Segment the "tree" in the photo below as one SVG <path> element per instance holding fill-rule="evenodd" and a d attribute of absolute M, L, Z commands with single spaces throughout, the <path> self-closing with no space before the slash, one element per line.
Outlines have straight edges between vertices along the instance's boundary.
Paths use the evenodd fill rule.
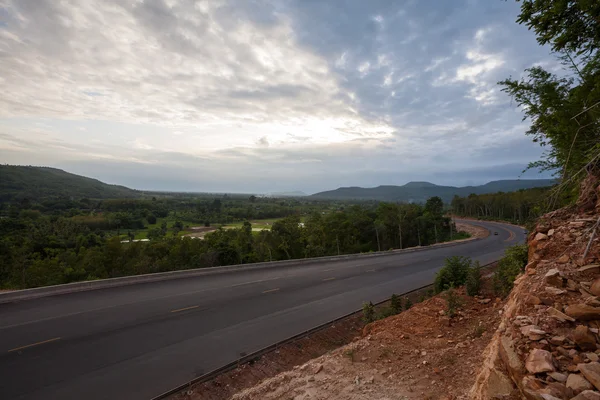
<path fill-rule="evenodd" d="M 252 204 L 253 203 L 256 201 L 257 197 L 255 195 L 251 195 L 249 198 L 249 200 Z"/>
<path fill-rule="evenodd" d="M 524 0 L 517 21 L 535 31 L 539 44 L 550 44 L 562 62 L 571 72 L 571 76 L 558 76 L 538 66 L 526 70 L 527 77 L 520 80 L 507 79 L 499 83 L 524 111 L 526 119 L 530 119 L 531 125 L 527 133 L 534 141 L 547 148 L 544 158 L 528 166 L 557 172 L 563 177 L 563 183 L 574 183 L 584 177 L 583 171 L 597 169 L 600 165 L 600 57 L 599 53 L 600 43 L 600 2 L 589 0 Z"/>
<path fill-rule="evenodd" d="M 157 220 L 156 216 L 153 214 L 148 214 L 146 218 L 148 223 L 148 224 L 152 225 L 156 224 Z"/>
<path fill-rule="evenodd" d="M 441 219 L 443 215 L 444 211 L 444 205 L 442 200 L 439 196 L 435 196 L 430 198 L 426 201 L 425 212 L 429 213 L 434 219 Z"/>

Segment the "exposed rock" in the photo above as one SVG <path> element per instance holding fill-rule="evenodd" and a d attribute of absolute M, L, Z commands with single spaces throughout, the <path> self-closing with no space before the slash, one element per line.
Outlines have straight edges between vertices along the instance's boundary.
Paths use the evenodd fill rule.
<path fill-rule="evenodd" d="M 555 295 L 561 295 L 567 293 L 567 291 L 556 287 L 551 286 L 547 286 L 546 288 L 545 286 L 545 291 L 550 294 Z"/>
<path fill-rule="evenodd" d="M 563 285 L 563 279 L 558 269 L 553 268 L 549 270 L 548 270 L 544 277 L 546 283 L 550 285 L 558 287 L 562 287 Z"/>
<path fill-rule="evenodd" d="M 551 353 L 545 350 L 537 349 L 533 349 L 529 354 L 527 358 L 525 366 L 528 371 L 533 374 L 547 372 L 551 372 L 555 371 L 555 367 L 554 367 Z"/>
<path fill-rule="evenodd" d="M 565 386 L 565 384 L 557 382 L 553 382 L 549 383 L 547 387 L 541 390 L 542 398 L 544 394 L 547 394 L 556 397 L 560 399 L 573 397 L 573 391 Z"/>
<path fill-rule="evenodd" d="M 600 307 L 600 301 L 597 297 L 593 296 L 590 296 L 586 298 L 585 297 L 584 304 L 589 305 L 595 307 Z"/>
<path fill-rule="evenodd" d="M 595 279 L 590 287 L 589 292 L 594 295 L 596 296 L 600 296 L 600 278 L 596 279 Z"/>
<path fill-rule="evenodd" d="M 555 345 L 560 345 L 567 339 L 563 336 L 555 336 L 549 339 L 550 343 L 554 344 Z"/>
<path fill-rule="evenodd" d="M 571 389 L 576 392 L 580 392 L 585 390 L 589 390 L 593 389 L 593 385 L 580 374 L 569 374 L 566 383 L 566 387 Z"/>
<path fill-rule="evenodd" d="M 544 382 L 538 379 L 533 376 L 525 376 L 521 381 L 521 387 L 522 391 L 526 398 L 538 400 L 538 399 L 542 398 L 539 393 L 545 386 Z"/>
<path fill-rule="evenodd" d="M 565 311 L 566 314 L 575 319 L 584 321 L 600 319 L 600 307 L 594 307 L 584 304 L 575 304 L 567 307 Z"/>
<path fill-rule="evenodd" d="M 548 307 L 547 311 L 550 316 L 563 322 L 568 321 L 573 322 L 576 320 L 575 319 L 567 315 L 552 307 Z"/>
<path fill-rule="evenodd" d="M 575 292 L 578 291 L 578 287 L 577 283 L 573 280 L 572 279 L 568 279 L 567 282 L 567 290 Z"/>
<path fill-rule="evenodd" d="M 487 381 L 487 394 L 489 399 L 501 399 L 510 398 L 515 389 L 511 380 L 503 373 L 495 369 L 491 371 Z"/>
<path fill-rule="evenodd" d="M 586 357 L 591 361 L 594 362 L 598 362 L 600 359 L 600 358 L 597 353 L 589 352 L 591 353 L 586 353 Z"/>
<path fill-rule="evenodd" d="M 587 390 L 572 398 L 571 400 L 600 400 L 600 393 L 591 390 Z"/>
<path fill-rule="evenodd" d="M 600 389 L 600 363 L 596 362 L 592 362 L 585 364 L 578 364 L 577 367 L 579 370 L 588 381 L 598 389 Z"/>
<path fill-rule="evenodd" d="M 564 383 L 565 382 L 567 381 L 568 377 L 568 376 L 559 372 L 550 372 L 549 374 L 548 372 L 548 376 L 552 377 L 555 381 Z"/>
<path fill-rule="evenodd" d="M 317 374 L 323 370 L 323 365 L 321 364 L 317 364 L 317 365 L 314 370 L 314 374 Z"/>
<path fill-rule="evenodd" d="M 560 264 L 565 264 L 569 262 L 570 260 L 570 258 L 568 254 L 565 254 L 563 255 L 556 261 Z"/>
<path fill-rule="evenodd" d="M 523 365 L 517 353 L 516 353 L 512 339 L 506 336 L 501 336 L 500 343 L 500 354 L 501 358 L 513 380 L 517 382 L 521 380 L 524 373 Z"/>
<path fill-rule="evenodd" d="M 578 271 L 581 272 L 600 273 L 600 264 L 589 264 L 578 268 L 577 272 Z"/>
<path fill-rule="evenodd" d="M 537 241 L 547 240 L 548 238 L 549 237 L 545 234 L 540 232 L 535 235 L 534 240 Z"/>
<path fill-rule="evenodd" d="M 547 237 L 548 236 L 550 237 L 554 235 L 555 231 L 555 229 L 549 229 L 547 233 Z"/>
<path fill-rule="evenodd" d="M 530 296 L 527 296 L 526 300 L 525 300 L 527 304 L 532 305 L 538 305 L 542 304 L 542 302 L 538 297 L 533 295 L 528 295 Z"/>
<path fill-rule="evenodd" d="M 573 333 L 573 340 L 581 349 L 585 351 L 596 350 L 597 346 L 596 345 L 596 339 L 594 334 L 590 331 L 588 327 L 583 325 L 578 325 Z"/>

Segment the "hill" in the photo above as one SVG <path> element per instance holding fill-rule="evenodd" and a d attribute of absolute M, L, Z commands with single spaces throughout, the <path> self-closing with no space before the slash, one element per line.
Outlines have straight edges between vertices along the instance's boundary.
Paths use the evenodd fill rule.
<path fill-rule="evenodd" d="M 69 173 L 59 169 L 43 167 L 0 165 L 0 202 L 26 198 L 31 199 L 74 198 L 87 198 L 94 199 L 140 197 L 141 192 L 122 186 L 106 184 L 98 180 Z"/>
<path fill-rule="evenodd" d="M 555 184 L 555 180 L 549 179 L 532 179 L 530 180 L 505 180 L 493 181 L 481 186 L 469 186 L 463 187 L 443 186 L 437 185 L 427 182 L 410 182 L 402 186 L 395 186 L 389 185 L 372 188 L 350 187 L 344 187 L 333 190 L 316 193 L 309 198 L 322 199 L 349 200 L 371 200 L 405 202 L 421 203 L 434 196 L 440 196 L 445 203 L 449 203 L 452 199 L 454 195 L 467 196 L 472 193 L 479 194 L 502 192 L 507 192 L 537 187 L 547 187 Z"/>

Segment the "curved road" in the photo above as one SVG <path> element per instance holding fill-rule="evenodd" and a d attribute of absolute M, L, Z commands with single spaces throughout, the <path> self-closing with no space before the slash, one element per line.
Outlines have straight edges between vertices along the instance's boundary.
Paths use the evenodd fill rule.
<path fill-rule="evenodd" d="M 499 233 L 484 239 L 449 247 L 370 258 L 360 258 L 305 265 L 204 276 L 69 294 L 0 305 L 0 399 L 148 399 L 249 353 L 360 308 L 364 302 L 384 300 L 394 293 L 402 293 L 430 283 L 446 257 L 457 255 L 470 256 L 484 264 L 500 259 L 505 247 L 524 241 L 522 228 L 489 222 L 465 221 Z"/>

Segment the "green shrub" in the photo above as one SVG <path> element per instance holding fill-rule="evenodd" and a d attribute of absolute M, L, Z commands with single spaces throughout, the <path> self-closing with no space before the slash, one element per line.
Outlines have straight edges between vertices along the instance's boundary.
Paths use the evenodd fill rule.
<path fill-rule="evenodd" d="M 363 321 L 366 323 L 370 323 L 374 321 L 375 319 L 375 313 L 374 306 L 371 301 L 368 303 L 364 303 L 363 306 Z"/>
<path fill-rule="evenodd" d="M 391 297 L 390 302 L 390 307 L 394 314 L 398 314 L 398 313 L 402 312 L 402 301 L 400 297 L 395 294 L 394 293 Z"/>
<path fill-rule="evenodd" d="M 445 296 L 447 303 L 447 309 L 446 314 L 451 318 L 455 316 L 458 309 L 462 307 L 462 301 L 458 295 L 453 287 L 450 287 L 446 292 Z"/>
<path fill-rule="evenodd" d="M 466 287 L 466 291 L 469 296 L 474 296 L 479 294 L 481 290 L 481 268 L 478 262 L 475 262 L 473 266 L 469 269 L 465 285 Z"/>
<path fill-rule="evenodd" d="M 465 284 L 470 269 L 473 265 L 472 261 L 469 257 L 459 256 L 455 256 L 445 259 L 445 265 L 437 274 L 434 283 L 434 287 L 437 293 L 439 293 L 451 287 L 457 287 Z"/>
<path fill-rule="evenodd" d="M 519 274 L 523 272 L 527 263 L 528 251 L 527 246 L 525 244 L 512 246 L 506 249 L 504 257 L 498 261 L 498 265 L 494 274 L 493 283 L 495 293 L 500 296 L 504 297 L 511 291 L 514 281 Z"/>
<path fill-rule="evenodd" d="M 405 303 L 405 310 L 407 310 L 411 308 L 412 306 L 412 301 L 407 296 Z"/>
<path fill-rule="evenodd" d="M 392 316 L 396 314 L 391 307 L 385 307 L 384 309 L 383 307 L 377 315 L 377 320 L 384 319 L 388 317 Z"/>

